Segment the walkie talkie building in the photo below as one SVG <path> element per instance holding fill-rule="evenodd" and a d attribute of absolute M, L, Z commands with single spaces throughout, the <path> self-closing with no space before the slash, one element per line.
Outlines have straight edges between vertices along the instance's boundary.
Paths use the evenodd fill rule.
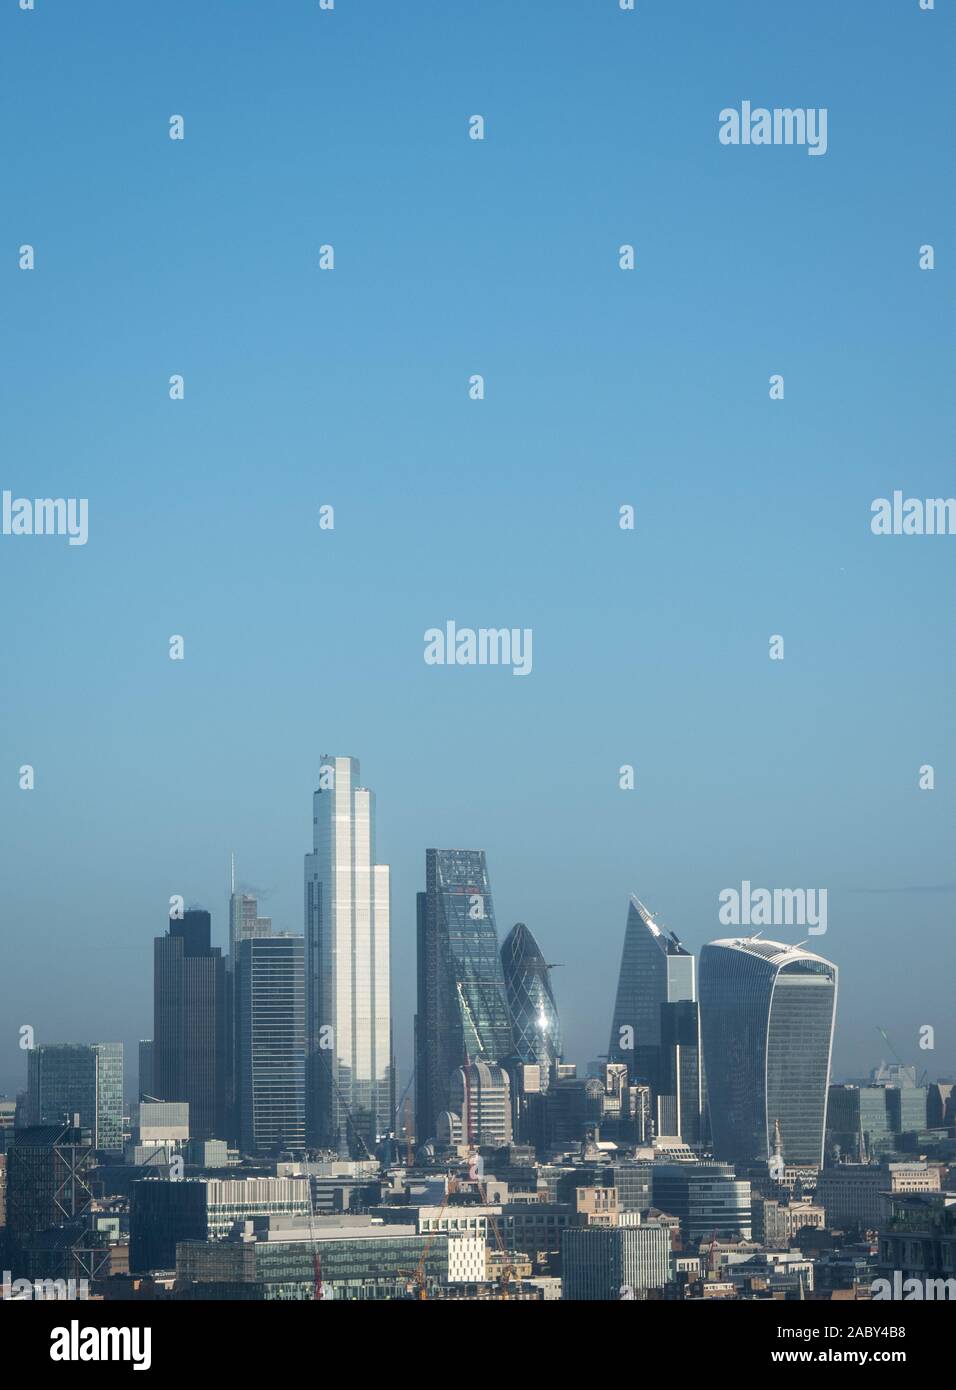
<path fill-rule="evenodd" d="M 779 1121 L 784 1163 L 796 1166 L 822 1166 L 827 1095 L 837 992 L 837 966 L 803 948 L 755 938 L 718 940 L 703 947 L 700 966 L 700 1001 L 703 1048 L 714 1152 L 719 1159 L 734 1162 L 767 1161 L 774 1153 L 775 1124 Z"/>

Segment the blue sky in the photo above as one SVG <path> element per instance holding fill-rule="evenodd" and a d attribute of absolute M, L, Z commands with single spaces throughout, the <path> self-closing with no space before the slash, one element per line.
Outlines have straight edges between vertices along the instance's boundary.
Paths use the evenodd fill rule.
<path fill-rule="evenodd" d="M 0 983 L 0 1090 L 23 1084 L 20 1024 L 43 1040 L 137 1038 L 152 1034 L 152 945 L 174 891 L 208 907 L 224 943 L 229 850 L 279 926 L 302 927 L 302 868 L 320 752 L 354 754 L 378 799 L 379 858 L 392 864 L 395 1042 L 407 1080 L 414 999 L 414 907 L 427 845 L 486 848 L 501 936 L 523 919 L 552 961 L 569 1057 L 584 1062 L 606 1048 L 628 896 L 634 891 L 695 949 L 718 935 L 718 892 L 741 883 L 829 889 L 829 932 L 812 943 L 842 967 L 834 1070 L 856 1076 L 886 1055 L 876 1025 L 932 1075 L 956 1071 L 952 994 L 955 896 L 953 538 L 874 538 L 868 524 L 875 496 L 953 496 L 952 5 L 923 13 L 915 0 L 695 3 L 643 0 L 628 14 L 613 0 L 359 0 L 214 3 L 38 0 L 35 12 L 0 12 L 0 88 L 4 121 L 2 486 L 17 495 L 88 497 L 90 542 L 0 536 L 4 660 L 0 817 L 6 932 Z M 422 633 L 446 622 L 534 629 L 534 672 L 425 666 Z M 718 112 L 742 102 L 828 110 L 828 152 L 719 145 Z M 20 244 L 36 246 L 36 271 L 16 268 Z M 636 246 L 636 271 L 618 269 L 620 244 Z M 172 633 L 186 636 L 186 661 L 167 659 Z M 335 505 L 335 531 L 318 530 L 319 505 Z M 36 766 L 36 790 L 17 789 L 22 763 Z M 936 270 L 917 270 L 922 244 L 935 244 Z M 634 764 L 636 790 L 618 790 L 617 769 Z M 169 115 L 185 116 L 185 141 L 168 140 Z M 922 1024 L 937 1029 L 934 1053 L 916 1046 Z M 935 766 L 935 791 L 917 789 L 921 764 Z M 616 525 L 622 503 L 637 509 L 633 533 Z M 317 270 L 323 243 L 335 245 L 335 271 Z M 171 374 L 185 375 L 185 400 L 168 400 Z M 785 400 L 768 399 L 772 373 L 785 375 Z M 774 633 L 785 636 L 785 661 L 767 659 Z M 483 402 L 467 396 L 474 372 L 487 380 Z M 486 119 L 484 142 L 467 138 L 474 113 Z"/>

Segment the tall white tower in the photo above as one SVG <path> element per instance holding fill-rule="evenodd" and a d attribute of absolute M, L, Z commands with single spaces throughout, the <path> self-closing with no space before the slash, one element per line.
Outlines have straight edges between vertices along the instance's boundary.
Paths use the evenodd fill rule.
<path fill-rule="evenodd" d="M 389 867 L 375 863 L 373 792 L 359 785 L 359 761 L 351 757 L 322 755 L 318 787 L 313 796 L 313 851 L 305 856 L 307 1131 L 310 1144 L 359 1154 L 391 1128 L 392 1081 L 389 930 Z"/>

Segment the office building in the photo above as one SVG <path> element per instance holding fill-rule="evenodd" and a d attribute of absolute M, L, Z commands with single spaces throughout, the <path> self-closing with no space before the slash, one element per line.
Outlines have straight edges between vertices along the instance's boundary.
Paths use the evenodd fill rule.
<path fill-rule="evenodd" d="M 633 1300 L 652 1289 L 661 1289 L 670 1282 L 672 1263 L 670 1231 L 662 1224 L 649 1222 L 633 1225 L 607 1226 L 591 1225 L 565 1229 L 561 1237 L 563 1299 L 575 1301 L 608 1301 Z"/>
<path fill-rule="evenodd" d="M 273 1154 L 285 1149 L 305 1148 L 305 1017 L 304 938 L 298 935 L 279 933 L 268 936 L 243 938 L 237 945 L 235 980 L 238 987 L 236 1017 L 236 1065 L 238 1085 L 239 1144 L 246 1154 Z"/>
<path fill-rule="evenodd" d="M 7 1227 L 15 1242 L 21 1242 L 29 1235 L 74 1222 L 89 1212 L 93 1197 L 88 1176 L 95 1160 L 91 1130 L 69 1125 L 27 1126 L 15 1131 L 14 1141 L 7 1153 Z"/>
<path fill-rule="evenodd" d="M 888 1217 L 890 1196 L 939 1192 L 941 1187 L 939 1168 L 920 1161 L 910 1162 L 890 1162 L 877 1163 L 842 1163 L 824 1168 L 819 1174 L 814 1199 L 825 1208 L 827 1226 L 831 1228 L 848 1228 L 875 1229 Z"/>
<path fill-rule="evenodd" d="M 948 1192 L 895 1194 L 888 1199 L 888 1211 L 880 1225 L 878 1236 L 877 1276 L 889 1282 L 889 1297 L 899 1300 L 915 1297 L 925 1300 L 950 1301 L 956 1298 L 956 1194 Z M 916 1280 L 915 1286 L 906 1287 L 906 1280 Z"/>
<path fill-rule="evenodd" d="M 96 1078 L 97 1095 L 95 1147 L 108 1154 L 122 1154 L 124 1146 L 124 1048 L 122 1043 L 94 1043 L 93 1048 L 96 1055 Z"/>
<path fill-rule="evenodd" d="M 257 1216 L 308 1217 L 310 1211 L 309 1178 L 303 1177 L 256 1177 L 237 1179 L 187 1178 L 173 1182 L 147 1177 L 132 1184 L 130 1212 L 130 1270 L 135 1273 L 174 1269 L 176 1262 L 176 1243 L 182 1240 L 223 1240 L 235 1224 Z"/>
<path fill-rule="evenodd" d="M 688 999 L 661 1004 L 661 1037 L 655 1119 L 656 1134 L 678 1137 L 688 1145 L 700 1146 L 703 1142 L 703 1103 L 699 1007 L 697 1001 Z"/>
<path fill-rule="evenodd" d="M 627 1064 L 631 1082 L 649 1085 L 653 1104 L 662 1092 L 666 1078 L 662 1055 L 662 1005 L 696 1000 L 695 960 L 673 932 L 666 932 L 657 925 L 654 915 L 633 895 L 629 902 L 624 941 L 608 1054 L 610 1061 Z"/>
<path fill-rule="evenodd" d="M 878 1158 L 894 1147 L 894 1138 L 887 1100 L 888 1092 L 885 1085 L 864 1086 L 833 1084 L 828 1091 L 826 1129 L 828 1153 L 834 1158 L 862 1162 Z"/>
<path fill-rule="evenodd" d="M 123 1045 L 119 1043 L 90 1044 L 39 1044 L 28 1052 L 28 1123 L 34 1126 L 76 1124 L 89 1131 L 95 1148 L 110 1153 L 121 1153 L 123 1148 Z"/>
<path fill-rule="evenodd" d="M 310 1144 L 361 1153 L 393 1128 L 393 1069 L 391 1053 L 389 867 L 376 862 L 374 793 L 360 785 L 360 767 L 356 758 L 323 756 L 313 802 L 313 850 L 305 856 L 306 1121 Z"/>
<path fill-rule="evenodd" d="M 140 1101 L 155 1098 L 154 1085 L 153 1050 L 153 1040 L 140 1040 L 138 1046 L 138 1097 Z"/>
<path fill-rule="evenodd" d="M 703 1051 L 714 1153 L 718 1159 L 745 1164 L 770 1160 L 776 1152 L 776 1135 L 779 1129 L 784 1164 L 820 1167 L 823 1159 L 825 1117 L 837 989 L 837 967 L 805 949 L 756 938 L 718 940 L 705 946 L 701 958 L 700 1004 Z"/>
<path fill-rule="evenodd" d="M 929 1098 L 929 1087 L 918 1086 L 890 1086 L 887 1090 L 887 1108 L 891 1128 L 896 1135 L 927 1130 L 928 1124 Z"/>
<path fill-rule="evenodd" d="M 254 895 L 237 891 L 234 854 L 231 858 L 231 877 L 229 907 L 229 943 L 225 974 L 227 1025 L 226 1032 L 226 1095 L 227 1127 L 230 1138 L 235 1142 L 239 1136 L 239 1065 L 236 1049 L 237 1017 L 239 994 L 239 944 L 245 940 L 266 938 L 272 935 L 272 920 L 259 915 L 258 900 Z"/>
<path fill-rule="evenodd" d="M 445 1233 L 420 1235 L 414 1224 L 373 1224 L 365 1217 L 345 1216 L 307 1220 L 265 1216 L 248 1218 L 220 1242 L 203 1242 L 190 1237 L 178 1242 L 176 1268 L 178 1281 L 191 1285 L 193 1298 L 274 1300 L 319 1299 L 377 1301 L 409 1298 L 420 1267 L 425 1288 L 431 1293 L 450 1282 L 449 1247 L 454 1243 Z M 454 1262 L 463 1274 L 469 1265 L 458 1256 Z"/>
<path fill-rule="evenodd" d="M 157 1100 L 188 1102 L 192 1135 L 198 1138 L 220 1138 L 225 1136 L 226 1061 L 226 1010 L 225 967 L 220 948 L 211 948 L 211 914 L 197 909 L 186 911 L 181 919 L 170 919 L 168 934 L 154 941 L 154 1086 Z"/>
<path fill-rule="evenodd" d="M 654 1208 L 678 1219 L 685 1240 L 695 1242 L 716 1235 L 734 1239 L 750 1239 L 752 1228 L 751 1188 L 748 1181 L 738 1179 L 732 1164 L 655 1160 L 650 1168 Z"/>
<path fill-rule="evenodd" d="M 426 891 L 418 895 L 417 942 L 418 989 L 415 1028 L 416 1076 L 416 1124 L 420 1141 L 435 1136 L 439 1114 L 453 1109 L 449 1095 L 453 1074 L 470 1062 L 502 1063 L 512 1055 L 513 1042 L 489 879 L 484 850 L 426 850 Z"/>
<path fill-rule="evenodd" d="M 519 1062 L 539 1067 L 539 1092 L 546 1094 L 554 1078 L 556 1065 L 560 1061 L 562 1053 L 561 1031 L 550 978 L 550 970 L 532 934 L 524 923 L 516 923 L 500 949 L 506 997 L 512 1023 L 514 1055 Z"/>
<path fill-rule="evenodd" d="M 509 1074 L 501 1067 L 481 1061 L 475 1061 L 453 1072 L 450 1093 L 451 1112 L 460 1120 L 461 1143 L 480 1146 L 501 1147 L 512 1144 L 513 1135 Z"/>

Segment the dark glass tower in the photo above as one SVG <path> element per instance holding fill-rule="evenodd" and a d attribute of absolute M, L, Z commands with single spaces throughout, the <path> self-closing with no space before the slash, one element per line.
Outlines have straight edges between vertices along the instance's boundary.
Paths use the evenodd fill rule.
<path fill-rule="evenodd" d="M 434 1137 L 437 1115 L 450 1109 L 451 1074 L 469 1061 L 502 1062 L 512 1054 L 512 1037 L 486 861 L 483 850 L 426 850 L 426 891 L 418 895 L 417 946 L 418 990 L 415 1029 L 416 1067 L 416 1129 L 420 1142 Z"/>
<path fill-rule="evenodd" d="M 694 999 L 661 1004 L 661 1043 L 658 1093 L 656 1097 L 656 1126 L 658 1134 L 678 1136 L 688 1145 L 700 1145 L 704 1142 L 701 1051 L 699 1007 Z"/>
<path fill-rule="evenodd" d="M 554 1069 L 562 1054 L 560 1026 L 550 980 L 550 970 L 532 934 L 525 924 L 517 922 L 502 945 L 501 956 L 506 995 L 512 1022 L 514 1054 L 519 1061 L 540 1066 L 541 1091 L 547 1091 L 553 1078 Z"/>
<path fill-rule="evenodd" d="M 225 965 L 220 949 L 211 947 L 211 914 L 202 910 L 190 910 L 179 920 L 171 919 L 168 934 L 154 941 L 154 1086 L 158 1100 L 189 1102 L 190 1135 L 194 1138 L 223 1138 L 225 1133 L 226 1049 Z"/>
<path fill-rule="evenodd" d="M 701 1017 L 704 1061 L 714 1149 L 717 1158 L 731 1162 L 767 1161 L 775 1152 L 775 1126 L 779 1121 L 784 1163 L 796 1166 L 822 1166 L 828 1082 L 837 990 L 837 966 L 802 948 L 754 938 L 723 939 L 704 946 L 701 958 Z"/>

